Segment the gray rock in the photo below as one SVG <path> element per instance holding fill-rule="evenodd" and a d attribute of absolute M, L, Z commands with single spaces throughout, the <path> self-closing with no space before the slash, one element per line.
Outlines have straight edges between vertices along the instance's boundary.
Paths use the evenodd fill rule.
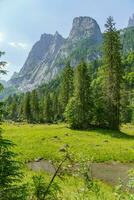
<path fill-rule="evenodd" d="M 41 157 L 38 158 L 37 159 L 36 157 L 35 162 L 38 162 L 44 159 Z"/>
<path fill-rule="evenodd" d="M 69 134 L 67 133 L 65 133 L 65 136 L 69 136 Z"/>
<path fill-rule="evenodd" d="M 99 57 L 100 53 L 94 50 L 95 46 L 101 44 L 102 40 L 102 36 L 100 28 L 96 21 L 90 17 L 77 17 L 73 20 L 73 24 L 68 38 L 64 39 L 57 31 L 54 35 L 50 34 L 43 34 L 38 42 L 36 42 L 30 52 L 26 61 L 24 65 L 18 74 L 16 74 L 10 79 L 9 84 L 15 86 L 21 91 L 29 91 L 37 87 L 43 83 L 47 83 L 53 79 L 63 68 L 65 65 L 65 60 L 71 59 L 71 66 L 76 66 L 83 57 L 83 53 L 79 56 L 79 50 L 83 49 L 87 49 L 87 53 L 84 53 L 84 58 L 87 62 L 95 59 Z M 92 51 L 88 51 L 89 48 Z"/>
<path fill-rule="evenodd" d="M 95 41 L 96 42 L 101 42 L 102 38 L 102 37 L 99 25 L 97 23 L 93 18 L 89 17 L 75 17 L 73 21 L 73 25 L 68 39 L 74 42 L 76 42 L 84 38 L 89 38 Z"/>
<path fill-rule="evenodd" d="M 64 41 L 64 39 L 57 31 L 54 35 L 48 34 L 43 34 L 40 39 L 33 47 L 29 54 L 27 59 L 24 65 L 20 71 L 17 76 L 11 78 L 9 82 L 10 85 L 15 85 L 21 91 L 29 91 L 35 88 L 39 85 L 44 82 L 44 78 L 46 83 L 47 82 L 51 79 L 48 77 L 50 77 L 49 73 L 51 72 L 51 65 L 52 65 L 55 58 L 56 57 L 59 50 Z M 47 77 L 46 75 L 47 73 Z"/>
<path fill-rule="evenodd" d="M 66 148 L 62 147 L 58 150 L 61 152 L 66 152 Z"/>
<path fill-rule="evenodd" d="M 66 152 L 67 148 L 69 148 L 69 146 L 70 145 L 66 144 L 58 150 L 61 152 Z"/>

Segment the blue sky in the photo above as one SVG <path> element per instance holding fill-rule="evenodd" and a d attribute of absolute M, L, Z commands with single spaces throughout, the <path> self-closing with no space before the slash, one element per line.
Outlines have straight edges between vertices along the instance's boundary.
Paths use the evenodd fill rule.
<path fill-rule="evenodd" d="M 23 65 L 28 54 L 32 46 L 40 37 L 41 33 L 55 33 L 56 30 L 65 37 L 67 37 L 71 28 L 73 18 L 77 16 L 89 16 L 95 18 L 100 26 L 102 31 L 104 30 L 104 24 L 108 16 L 111 15 L 113 16 L 116 22 L 118 28 L 122 28 L 127 26 L 128 19 L 134 12 L 134 0 L 0 0 L 0 50 L 5 51 L 6 55 L 2 58 L 8 62 L 7 66 L 8 74 L 4 79 L 9 79 L 14 71 L 19 71 Z"/>

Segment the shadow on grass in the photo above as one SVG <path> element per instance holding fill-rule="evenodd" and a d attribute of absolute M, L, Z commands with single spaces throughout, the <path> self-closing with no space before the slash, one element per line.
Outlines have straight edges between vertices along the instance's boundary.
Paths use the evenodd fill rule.
<path fill-rule="evenodd" d="M 66 128 L 70 129 L 74 131 L 80 131 L 78 132 L 85 131 L 87 132 L 92 131 L 96 131 L 101 134 L 104 135 L 108 135 L 115 138 L 127 139 L 134 140 L 134 135 L 130 135 L 122 131 L 111 130 L 106 128 L 102 128 L 94 126 L 93 126 L 88 129 L 76 129 L 70 128 L 67 124 L 65 127 L 65 124 L 62 128 L 61 126 L 60 129 L 62 129 Z M 59 128 L 58 126 L 57 129 L 59 129 Z"/>
<path fill-rule="evenodd" d="M 98 133 L 105 135 L 108 135 L 115 138 L 127 139 L 131 139 L 132 140 L 133 139 L 134 141 L 134 135 L 128 135 L 127 133 L 120 131 L 111 130 L 105 129 L 96 129 Z"/>

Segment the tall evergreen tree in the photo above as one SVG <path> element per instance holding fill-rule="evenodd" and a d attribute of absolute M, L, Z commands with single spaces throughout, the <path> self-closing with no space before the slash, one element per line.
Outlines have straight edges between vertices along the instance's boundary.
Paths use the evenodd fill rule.
<path fill-rule="evenodd" d="M 53 115 L 52 110 L 52 103 L 51 99 L 50 94 L 47 94 L 45 98 L 44 113 L 44 118 L 45 122 L 50 123 L 52 122 Z"/>
<path fill-rule="evenodd" d="M 24 103 L 24 116 L 28 123 L 29 122 L 30 124 L 32 117 L 31 109 L 30 98 L 30 92 L 28 92 L 25 94 Z"/>
<path fill-rule="evenodd" d="M 61 98 L 60 98 L 63 111 L 64 112 L 66 107 L 68 103 L 70 98 L 72 97 L 73 93 L 73 85 L 74 73 L 73 69 L 70 65 L 70 63 L 67 63 L 67 64 L 64 69 L 62 74 L 61 87 Z"/>
<path fill-rule="evenodd" d="M 104 34 L 104 61 L 106 72 L 106 92 L 107 104 L 108 114 L 109 128 L 118 130 L 119 129 L 120 121 L 120 94 L 122 75 L 122 69 L 121 56 L 120 52 L 121 50 L 120 35 L 118 31 L 116 30 L 115 25 L 115 24 L 112 17 L 109 17 L 105 26 L 106 28 L 106 30 Z"/>
<path fill-rule="evenodd" d="M 31 117 L 33 122 L 38 122 L 39 120 L 39 103 L 38 96 L 36 90 L 33 90 L 31 93 L 30 106 L 31 104 Z"/>
<path fill-rule="evenodd" d="M 18 99 L 17 95 L 14 95 L 13 98 L 11 105 L 10 103 L 11 108 L 10 106 L 11 112 L 11 116 L 10 116 L 13 121 L 17 121 L 18 117 Z"/>
<path fill-rule="evenodd" d="M 84 129 L 88 128 L 91 122 L 91 109 L 92 111 L 91 102 L 91 91 L 90 82 L 91 82 L 89 74 L 88 68 L 85 62 L 82 60 L 80 64 L 77 67 L 75 72 L 74 89 L 74 93 L 73 97 L 70 101 L 66 109 L 65 115 L 67 120 L 72 127 L 75 128 Z"/>
<path fill-rule="evenodd" d="M 91 84 L 92 90 L 93 109 L 93 118 L 92 122 L 94 126 L 105 128 L 109 127 L 108 126 L 107 115 L 106 103 L 105 92 L 105 70 L 104 66 L 100 66 L 96 74 L 96 78 L 94 78 Z"/>
<path fill-rule="evenodd" d="M 53 117 L 53 121 L 55 121 L 59 120 L 61 116 L 60 109 L 60 104 L 57 92 L 54 92 L 52 95 L 52 109 Z"/>
<path fill-rule="evenodd" d="M 27 198 L 26 189 L 25 185 L 21 185 L 20 183 L 22 179 L 23 175 L 22 177 L 21 167 L 20 163 L 15 160 L 15 156 L 16 156 L 11 150 L 11 146 L 12 148 L 14 144 L 10 141 L 3 138 L 0 129 L 0 199 L 3 200 L 23 200 Z"/>

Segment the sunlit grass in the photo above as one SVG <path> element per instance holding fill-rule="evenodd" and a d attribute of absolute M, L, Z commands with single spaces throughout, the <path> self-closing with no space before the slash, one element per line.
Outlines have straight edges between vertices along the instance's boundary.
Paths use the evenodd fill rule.
<path fill-rule="evenodd" d="M 4 133 L 4 137 L 13 141 L 16 145 L 14 151 L 18 153 L 18 157 L 21 161 L 26 162 L 34 160 L 38 158 L 42 158 L 48 160 L 59 161 L 64 154 L 58 150 L 66 144 L 70 145 L 70 151 L 73 155 L 77 161 L 86 160 L 91 160 L 99 162 L 109 161 L 132 162 L 134 161 L 134 126 L 126 125 L 122 126 L 121 132 L 112 131 L 99 129 L 95 130 L 84 131 L 78 130 L 72 130 L 68 128 L 66 124 L 52 125 L 44 125 L 14 124 L 4 123 L 2 126 Z M 80 199 L 79 195 L 81 195 L 81 190 L 83 190 L 83 182 L 80 177 L 66 176 L 66 174 L 62 182 L 57 176 L 56 181 L 60 186 L 63 193 L 61 198 L 64 200 L 75 200 L 76 196 Z M 104 193 L 105 199 L 111 200 L 115 200 L 115 195 L 111 186 L 101 182 L 98 182 L 102 196 Z M 24 167 L 24 181 L 32 184 L 32 176 L 36 173 Z M 87 199 L 99 200 L 94 191 L 89 191 Z M 52 175 L 43 172 L 42 174 L 48 183 Z"/>
<path fill-rule="evenodd" d="M 4 129 L 4 133 L 5 137 L 12 140 L 16 144 L 15 151 L 19 154 L 19 158 L 23 161 L 30 161 L 35 159 L 39 157 L 50 160 L 61 160 L 62 153 L 58 150 L 67 143 L 70 147 L 70 150 L 75 156 L 77 160 L 81 160 L 81 158 L 92 160 L 99 162 L 110 161 L 130 162 L 134 161 L 134 127 L 124 126 L 122 127 L 121 132 L 112 131 L 99 129 L 95 130 L 84 131 L 78 130 L 72 130 L 68 128 L 66 124 L 52 125 L 31 125 L 27 124 L 23 125 L 19 124 L 9 124 L 5 123 L 2 127 Z"/>

